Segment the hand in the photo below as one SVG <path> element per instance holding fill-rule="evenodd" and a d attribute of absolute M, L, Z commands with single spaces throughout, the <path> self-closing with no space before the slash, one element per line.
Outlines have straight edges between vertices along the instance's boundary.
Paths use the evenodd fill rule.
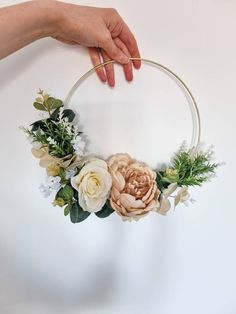
<path fill-rule="evenodd" d="M 54 38 L 68 44 L 79 44 L 88 47 L 89 52 L 93 65 L 95 66 L 101 63 L 101 58 L 104 62 L 110 59 L 113 59 L 123 65 L 126 79 L 130 82 L 133 78 L 132 64 L 129 60 L 129 57 L 140 57 L 140 55 L 136 41 L 128 27 L 119 15 L 115 9 L 109 9 L 89 7 L 58 2 L 54 2 L 55 8 L 54 12 L 59 16 L 54 21 L 54 29 L 51 35 Z M 103 68 L 101 68 L 96 71 L 100 79 L 104 82 L 107 80 L 110 86 L 114 86 L 115 82 L 114 75 L 114 64 L 105 65 L 105 72 Z M 133 61 L 134 68 L 140 68 L 141 62 L 139 61 Z"/>

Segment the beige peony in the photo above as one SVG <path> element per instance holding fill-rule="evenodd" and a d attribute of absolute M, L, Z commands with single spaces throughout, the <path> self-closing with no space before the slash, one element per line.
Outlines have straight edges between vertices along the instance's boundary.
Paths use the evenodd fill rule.
<path fill-rule="evenodd" d="M 90 158 L 92 159 L 88 160 L 84 167 L 80 170 L 79 174 L 71 178 L 71 184 L 73 188 L 77 190 L 79 195 L 79 204 L 85 211 L 92 212 L 97 212 L 101 210 L 109 196 L 110 191 L 112 183 L 111 175 L 109 174 L 106 162 L 103 160 L 95 158 Z"/>
<path fill-rule="evenodd" d="M 156 181 L 156 173 L 153 171 L 144 163 L 139 162 L 133 159 L 127 154 L 116 154 L 108 159 L 108 168 L 112 178 L 112 186 L 110 199 L 110 203 L 113 209 L 125 220 L 137 220 L 147 214 L 156 207 L 158 196 L 161 194 L 157 187 Z"/>

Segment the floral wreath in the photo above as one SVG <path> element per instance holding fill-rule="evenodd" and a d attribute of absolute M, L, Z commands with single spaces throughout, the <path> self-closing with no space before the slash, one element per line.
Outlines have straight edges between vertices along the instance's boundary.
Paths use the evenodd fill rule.
<path fill-rule="evenodd" d="M 129 58 L 133 60 L 139 60 L 147 64 L 153 65 L 167 74 L 179 84 L 186 96 L 192 113 L 193 130 L 192 141 L 190 148 L 184 143 L 174 155 L 168 165 L 161 169 L 151 169 L 146 163 L 138 161 L 126 153 L 119 153 L 111 156 L 106 160 L 86 154 L 86 142 L 84 136 L 80 130 L 80 126 L 73 123 L 76 114 L 70 109 L 65 108 L 74 92 L 83 80 L 97 69 L 115 61 L 111 60 L 94 67 L 79 79 L 70 91 L 64 102 L 51 96 L 40 89 L 33 105 L 37 110 L 47 112 L 48 117 L 35 122 L 28 128 L 23 128 L 33 146 L 32 151 L 33 155 L 40 159 L 39 165 L 47 170 L 46 184 L 41 184 L 40 189 L 47 198 L 53 191 L 55 195 L 53 205 L 63 207 L 65 216 L 69 215 L 72 223 L 82 222 L 92 213 L 102 219 L 115 212 L 124 220 L 138 220 L 151 212 L 155 212 L 164 215 L 173 207 L 174 208 L 180 203 L 186 204 L 195 201 L 189 197 L 188 186 L 200 186 L 215 176 L 216 168 L 221 164 L 212 162 L 213 153 L 212 146 L 206 151 L 199 150 L 200 134 L 200 118 L 195 99 L 186 85 L 176 74 L 164 66 L 150 60 L 137 58 Z"/>

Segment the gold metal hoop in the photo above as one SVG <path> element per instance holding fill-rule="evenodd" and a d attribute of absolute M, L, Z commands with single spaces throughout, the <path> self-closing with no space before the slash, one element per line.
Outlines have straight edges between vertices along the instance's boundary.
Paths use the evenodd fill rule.
<path fill-rule="evenodd" d="M 142 58 L 128 58 L 132 61 L 141 61 L 142 63 L 151 65 L 159 69 L 165 73 L 169 76 L 176 82 L 183 92 L 186 98 L 191 112 L 193 128 L 191 141 L 190 148 L 194 148 L 197 149 L 200 143 L 201 129 L 200 114 L 194 97 L 190 90 L 181 78 L 171 70 L 165 66 L 151 60 L 146 59 Z M 116 63 L 116 60 L 110 60 L 100 64 L 92 68 L 81 77 L 77 80 L 68 93 L 64 101 L 64 106 L 68 106 L 72 96 L 83 81 L 98 69 L 112 63 Z"/>

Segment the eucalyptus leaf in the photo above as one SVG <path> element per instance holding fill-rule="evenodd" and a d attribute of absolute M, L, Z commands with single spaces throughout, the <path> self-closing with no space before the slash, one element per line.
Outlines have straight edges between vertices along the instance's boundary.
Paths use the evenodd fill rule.
<path fill-rule="evenodd" d="M 69 203 L 71 202 L 73 198 L 73 193 L 74 195 L 72 187 L 68 185 L 64 185 L 66 186 L 62 188 L 57 192 L 56 197 L 57 198 L 59 197 L 63 199 Z"/>
<path fill-rule="evenodd" d="M 32 128 L 32 131 L 36 131 L 38 129 L 43 127 L 44 123 L 43 124 L 42 120 L 38 120 L 40 121 L 37 121 L 31 124 Z"/>
<path fill-rule="evenodd" d="M 69 203 L 64 209 L 64 215 L 67 216 L 70 212 L 72 207 L 71 203 Z"/>
<path fill-rule="evenodd" d="M 100 211 L 95 213 L 96 216 L 100 218 L 105 218 L 112 214 L 114 211 L 114 209 L 110 206 L 108 202 L 107 202 Z"/>
<path fill-rule="evenodd" d="M 70 218 L 72 223 L 77 223 L 81 222 L 87 218 L 90 214 L 90 212 L 85 211 L 77 204 L 79 203 L 74 203 L 72 206 L 71 210 L 70 211 Z"/>
<path fill-rule="evenodd" d="M 51 115 L 51 117 L 50 117 L 53 121 L 57 121 L 59 117 L 59 113 L 60 107 L 58 108 L 56 108 Z"/>
<path fill-rule="evenodd" d="M 73 121 L 75 117 L 75 112 L 74 114 L 73 110 L 69 109 L 65 109 L 63 112 L 63 118 L 67 117 L 69 122 L 72 122 Z"/>
<path fill-rule="evenodd" d="M 53 98 L 54 97 L 50 97 L 46 100 L 46 104 L 47 106 L 50 110 L 58 108 L 62 106 L 62 104 L 63 104 L 61 100 Z"/>
<path fill-rule="evenodd" d="M 63 104 L 62 100 L 58 99 L 56 99 L 54 103 L 54 107 L 56 108 L 60 108 Z"/>
<path fill-rule="evenodd" d="M 36 102 L 34 102 L 33 105 L 35 108 L 36 109 L 42 111 L 47 111 L 47 110 L 43 104 Z"/>
<path fill-rule="evenodd" d="M 50 122 L 51 119 L 49 117 L 48 119 L 40 120 L 37 121 L 32 124 L 31 123 L 32 129 L 32 131 L 35 131 L 39 129 L 39 127 L 42 131 L 46 132 L 48 130 L 46 124 L 45 126 L 45 122 Z"/>

